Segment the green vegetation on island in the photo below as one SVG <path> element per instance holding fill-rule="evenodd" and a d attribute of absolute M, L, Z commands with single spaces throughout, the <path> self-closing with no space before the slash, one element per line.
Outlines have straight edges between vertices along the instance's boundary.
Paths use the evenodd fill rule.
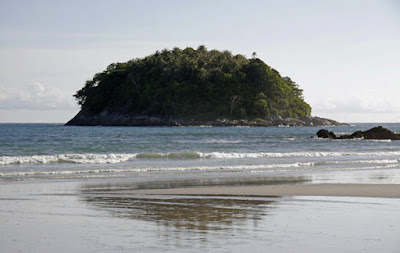
<path fill-rule="evenodd" d="M 134 115 L 141 115 L 180 119 L 188 119 L 215 120 L 219 118 L 252 120 L 261 119 L 272 116 L 281 116 L 285 118 L 298 118 L 311 114 L 311 106 L 304 101 L 302 91 L 297 84 L 288 77 L 282 77 L 279 72 L 267 65 L 254 54 L 251 60 L 242 55 L 234 55 L 228 51 L 209 50 L 204 46 L 199 46 L 196 50 L 190 47 L 183 49 L 175 48 L 171 50 L 164 49 L 142 59 L 133 59 L 124 63 L 111 63 L 104 72 L 95 74 L 92 80 L 88 80 L 83 88 L 74 95 L 81 107 L 84 114 L 90 116 L 96 115 L 104 111 Z"/>

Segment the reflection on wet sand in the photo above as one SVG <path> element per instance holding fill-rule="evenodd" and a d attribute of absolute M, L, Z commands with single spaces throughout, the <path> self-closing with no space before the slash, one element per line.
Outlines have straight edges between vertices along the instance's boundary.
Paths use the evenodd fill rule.
<path fill-rule="evenodd" d="M 88 195 L 83 198 L 89 205 L 109 211 L 113 216 L 150 222 L 154 222 L 158 225 L 166 228 L 173 227 L 182 231 L 189 231 L 205 232 L 215 230 L 228 230 L 239 227 L 246 226 L 249 221 L 255 226 L 257 226 L 257 222 L 263 216 L 267 215 L 267 207 L 273 206 L 274 201 L 268 200 L 247 199 L 243 198 L 201 197 L 191 197 L 187 198 L 181 197 L 177 198 L 171 197 L 166 198 L 161 196 L 158 198 L 154 196 L 148 198 L 123 196 L 119 195 L 114 196 L 94 195 Z"/>
<path fill-rule="evenodd" d="M 292 183 L 303 183 L 306 178 L 259 178 L 254 177 L 250 178 L 191 179 L 136 182 L 111 182 L 100 184 L 86 184 L 81 187 L 81 199 L 90 207 L 102 211 L 106 211 L 114 217 L 126 219 L 126 223 L 135 224 L 131 232 L 142 233 L 137 227 L 139 223 L 146 227 L 146 233 L 150 232 L 156 236 L 159 244 L 164 248 L 170 245 L 172 249 L 183 248 L 202 248 L 209 244 L 222 245 L 240 235 L 240 241 L 247 240 L 252 241 L 252 233 L 259 228 L 272 208 L 275 208 L 277 198 L 234 197 L 222 196 L 177 196 L 141 195 L 133 194 L 131 190 L 144 189 L 164 189 L 179 188 L 185 186 L 197 187 L 202 186 L 231 185 L 247 185 L 274 184 L 283 180 Z"/>
<path fill-rule="evenodd" d="M 159 192 L 186 184 L 196 189 L 203 184 L 211 184 L 215 182 L 211 180 L 173 180 L 161 182 L 156 180 L 149 182 L 128 180 L 122 181 L 109 181 L 102 183 L 81 185 L 79 199 L 104 221 L 99 231 L 100 236 L 123 239 L 118 245 L 126 245 L 127 249 L 151 252 L 239 252 L 247 251 L 260 252 L 294 252 L 299 250 L 303 252 L 344 252 L 357 252 L 364 248 L 368 252 L 378 252 L 384 242 L 388 244 L 385 249 L 398 249 L 398 238 L 392 235 L 398 235 L 397 217 L 398 203 L 388 198 L 291 197 L 265 197 L 206 195 L 140 195 L 136 189 L 155 188 Z M 246 184 L 259 189 L 262 179 L 248 180 Z M 300 180 L 292 180 L 295 185 L 286 185 L 293 187 L 307 187 L 311 185 L 301 185 Z M 264 181 L 265 187 L 276 187 L 269 185 L 265 177 Z M 233 181 L 224 179 L 226 184 L 233 185 Z M 181 188 L 176 190 L 184 191 L 188 189 Z M 211 185 L 209 189 L 218 188 Z M 247 187 L 230 187 L 243 189 Z"/>
<path fill-rule="evenodd" d="M 312 180 L 310 176 L 269 176 L 265 177 L 261 176 L 249 176 L 245 177 L 233 177 L 229 178 L 225 177 L 221 178 L 200 178 L 192 179 L 188 178 L 184 179 L 168 179 L 139 182 L 115 182 L 96 184 L 87 184 L 82 187 L 81 191 L 90 193 L 99 192 L 105 193 L 118 192 L 125 190 L 157 189 L 163 189 L 182 188 L 195 187 L 218 186 L 245 186 L 268 185 L 291 184 L 299 184 L 310 183 Z"/>

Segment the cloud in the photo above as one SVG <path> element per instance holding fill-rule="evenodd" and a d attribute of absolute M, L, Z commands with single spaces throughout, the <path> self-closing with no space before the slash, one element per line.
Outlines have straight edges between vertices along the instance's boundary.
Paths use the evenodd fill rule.
<path fill-rule="evenodd" d="M 57 88 L 45 86 L 45 85 L 39 82 L 33 82 L 30 84 L 26 85 L 21 89 L 5 88 L 0 85 L 0 109 L 7 110 L 70 110 L 77 109 L 76 103 L 70 93 L 68 93 Z"/>
<path fill-rule="evenodd" d="M 358 113 L 396 113 L 400 112 L 400 101 L 397 99 L 390 99 L 391 94 L 379 95 L 381 94 L 377 93 L 361 94 L 356 96 L 337 98 L 329 98 L 317 100 L 314 100 L 313 107 L 319 111 L 335 112 Z"/>
<path fill-rule="evenodd" d="M 400 112 L 400 104 L 395 101 L 391 101 L 381 98 L 375 98 L 374 100 L 370 100 L 367 98 L 362 98 L 354 97 L 349 99 L 329 99 L 322 101 L 315 102 L 313 107 L 315 110 L 328 112 L 345 113 L 393 113 Z"/>
<path fill-rule="evenodd" d="M 384 94 L 380 91 L 373 91 L 365 92 L 351 96 L 336 98 L 315 99 L 309 102 L 312 106 L 314 115 L 325 117 L 332 117 L 335 119 L 346 122 L 400 122 L 400 101 L 396 98 L 397 94 L 392 94 L 388 93 Z"/>

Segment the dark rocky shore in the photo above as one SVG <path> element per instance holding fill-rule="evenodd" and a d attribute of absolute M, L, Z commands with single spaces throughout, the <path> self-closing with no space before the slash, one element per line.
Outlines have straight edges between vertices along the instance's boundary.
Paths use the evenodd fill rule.
<path fill-rule="evenodd" d="M 400 140 L 400 135 L 380 126 L 372 128 L 366 131 L 357 131 L 350 135 L 347 135 L 337 136 L 332 132 L 329 131 L 325 129 L 322 129 L 317 132 L 317 136 L 320 138 L 337 139 L 366 139 L 387 140 L 387 139 L 394 140 Z"/>
<path fill-rule="evenodd" d="M 230 120 L 218 119 L 214 121 L 206 121 L 193 119 L 187 120 L 149 116 L 138 116 L 104 111 L 99 114 L 92 116 L 86 115 L 82 110 L 72 119 L 65 125 L 86 126 L 165 126 L 257 126 L 261 127 L 278 126 L 326 126 L 347 125 L 333 120 L 318 117 L 304 116 L 299 119 L 291 118 L 283 118 L 279 116 L 271 117 L 261 120 L 254 121 L 244 120 Z"/>

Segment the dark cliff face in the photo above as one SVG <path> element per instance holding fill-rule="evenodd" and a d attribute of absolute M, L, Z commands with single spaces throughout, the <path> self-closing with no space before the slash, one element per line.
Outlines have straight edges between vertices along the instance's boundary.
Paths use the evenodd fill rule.
<path fill-rule="evenodd" d="M 261 126 L 265 127 L 272 126 L 326 126 L 347 125 L 333 120 L 318 117 L 304 116 L 299 119 L 289 118 L 283 118 L 279 116 L 267 118 L 262 121 L 234 120 L 228 120 L 218 119 L 214 121 L 208 121 L 192 119 L 188 120 L 160 117 L 137 115 L 132 115 L 115 112 L 104 111 L 96 115 L 91 115 L 87 114 L 83 111 L 81 111 L 65 125 L 86 126 L 99 126 L 97 125 L 106 126 L 200 126 L 204 125 L 211 126 Z"/>

